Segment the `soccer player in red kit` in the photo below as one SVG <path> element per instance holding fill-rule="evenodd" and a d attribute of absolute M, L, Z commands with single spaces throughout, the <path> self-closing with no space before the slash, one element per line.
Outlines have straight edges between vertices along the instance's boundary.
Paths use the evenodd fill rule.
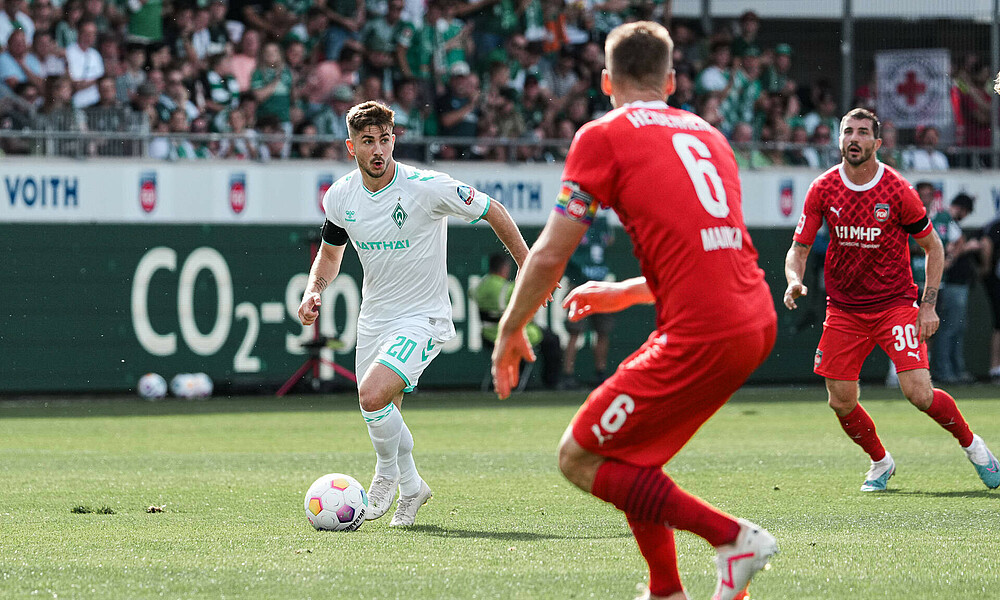
<path fill-rule="evenodd" d="M 896 468 L 892 457 L 883 447 L 871 418 L 859 402 L 858 379 L 863 362 L 877 344 L 882 347 L 896 366 L 902 391 L 909 401 L 951 433 L 960 443 L 984 484 L 991 489 L 1000 486 L 1000 466 L 980 436 L 973 434 L 949 393 L 931 386 L 926 341 L 938 329 L 939 321 L 935 308 L 944 262 L 943 246 L 917 193 L 899 173 L 878 161 L 875 154 L 881 144 L 878 118 L 866 109 L 853 109 L 841 120 L 840 143 L 843 161 L 816 179 L 809 188 L 791 248 L 786 255 L 785 272 L 788 285 L 783 300 L 788 309 L 796 309 L 796 299 L 808 292 L 802 280 L 811 246 L 824 218 L 830 230 L 830 241 L 825 260 L 825 281 L 828 297 L 826 319 L 814 362 L 814 372 L 825 377 L 830 405 L 848 436 L 868 454 L 872 462 L 860 491 L 883 491 Z M 926 254 L 926 284 L 919 303 L 910 265 L 908 238 L 912 235 Z"/>
<path fill-rule="evenodd" d="M 651 575 L 645 598 L 688 599 L 679 578 L 673 529 L 687 530 L 715 546 L 718 577 L 715 600 L 741 599 L 751 578 L 778 551 L 774 537 L 753 523 L 730 516 L 681 489 L 662 468 L 768 356 L 776 336 L 776 317 L 772 299 L 743 220 L 738 171 L 734 155 L 724 136 L 695 114 L 668 107 L 665 100 L 673 92 L 672 43 L 665 27 L 648 21 L 618 26 L 607 38 L 602 87 L 616 109 L 578 130 L 567 157 L 558 202 L 516 281 L 513 297 L 501 320 L 493 357 L 494 385 L 501 399 L 516 385 L 520 359 L 535 359 L 522 330 L 556 285 L 599 206 L 614 209 L 631 239 L 643 276 L 619 282 L 590 282 L 571 291 L 565 303 L 575 321 L 593 313 L 614 312 L 639 303 L 655 304 L 656 328 L 645 343 L 620 365 L 614 374 L 590 394 L 564 435 L 559 447 L 559 468 L 572 483 L 624 511 Z"/>

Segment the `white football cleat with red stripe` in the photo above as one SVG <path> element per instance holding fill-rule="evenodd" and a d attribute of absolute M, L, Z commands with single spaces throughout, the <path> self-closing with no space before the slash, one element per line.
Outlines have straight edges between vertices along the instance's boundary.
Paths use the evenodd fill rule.
<path fill-rule="evenodd" d="M 744 519 L 739 519 L 741 528 L 737 538 L 733 543 L 717 548 L 717 555 L 714 559 L 717 567 L 718 581 L 712 600 L 734 600 L 745 597 L 745 591 L 752 577 L 759 571 L 766 568 L 772 556 L 778 553 L 777 542 L 771 534 L 762 528 Z"/>

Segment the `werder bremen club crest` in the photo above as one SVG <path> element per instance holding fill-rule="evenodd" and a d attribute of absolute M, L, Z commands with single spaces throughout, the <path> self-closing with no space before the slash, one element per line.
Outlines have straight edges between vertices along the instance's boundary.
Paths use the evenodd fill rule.
<path fill-rule="evenodd" d="M 408 215 L 407 214 L 398 201 L 391 215 L 393 220 L 397 226 L 397 227 L 401 229 Z"/>

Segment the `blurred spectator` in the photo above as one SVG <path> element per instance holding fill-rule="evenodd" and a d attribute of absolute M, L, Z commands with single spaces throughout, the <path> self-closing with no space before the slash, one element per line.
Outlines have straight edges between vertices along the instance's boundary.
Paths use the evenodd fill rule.
<path fill-rule="evenodd" d="M 729 131 L 734 123 L 741 122 L 752 122 L 754 118 L 754 108 L 762 92 L 760 60 L 759 56 L 760 52 L 755 46 L 748 46 L 738 66 L 730 72 L 730 79 L 727 93 L 722 101 L 720 109 L 723 117 L 723 133 Z"/>
<path fill-rule="evenodd" d="M 599 211 L 590 227 L 582 237 L 566 268 L 566 276 L 569 280 L 568 290 L 590 281 L 604 281 L 611 273 L 606 261 L 606 250 L 614 241 L 614 235 L 608 223 L 606 211 Z M 569 336 L 564 350 L 563 373 L 564 377 L 563 386 L 569 388 L 576 387 L 575 370 L 579 336 L 587 329 L 593 330 L 597 337 L 592 344 L 594 376 L 594 383 L 601 384 L 607 376 L 607 357 L 610 344 L 610 335 L 614 325 L 614 316 L 608 313 L 594 313 L 580 321 L 572 322 L 566 319 L 565 326 Z"/>
<path fill-rule="evenodd" d="M 342 85 L 334 89 L 329 105 L 312 119 L 321 135 L 333 135 L 337 140 L 346 140 L 349 136 L 346 121 L 346 115 L 348 111 L 355 102 L 355 97 L 351 87 Z"/>
<path fill-rule="evenodd" d="M 696 93 L 701 94 L 726 91 L 730 83 L 730 71 L 731 53 L 729 43 L 718 41 L 712 44 L 708 66 L 698 74 L 696 81 Z"/>
<path fill-rule="evenodd" d="M 232 39 L 239 41 L 251 30 L 256 30 L 257 32 L 270 31 L 271 24 L 266 17 L 272 3 L 271 0 L 228 0 L 228 9 L 226 14 L 227 26 L 231 26 L 230 33 Z M 256 49 L 252 55 L 256 57 Z M 244 90 L 248 88 L 240 88 Z"/>
<path fill-rule="evenodd" d="M 993 384 L 1000 384 L 1000 212 L 984 227 L 982 237 L 980 238 L 981 250 L 980 254 L 983 271 L 984 284 L 991 309 L 993 327 L 990 348 L 990 367 L 989 374 Z M 1000 87 L 1000 80 L 996 83 Z"/>
<path fill-rule="evenodd" d="M 309 138 L 308 140 L 295 143 L 292 148 L 291 154 L 292 158 L 315 159 L 321 158 L 321 145 Z M 307 136 L 312 137 L 318 135 L 318 130 L 314 124 L 307 122 L 299 126 L 294 133 L 298 136 Z"/>
<path fill-rule="evenodd" d="M 401 139 L 412 140 L 422 137 L 424 132 L 424 118 L 422 107 L 418 101 L 418 83 L 412 79 L 403 79 L 396 85 L 395 101 L 389 105 L 395 113 L 394 122 L 394 132 L 397 137 L 397 142 Z"/>
<path fill-rule="evenodd" d="M 919 171 L 946 171 L 949 167 L 947 158 L 941 151 L 936 149 L 939 139 L 939 134 L 937 128 L 929 126 L 917 131 L 917 137 L 918 147 L 910 149 L 904 152 L 903 157 L 904 169 Z"/>
<path fill-rule="evenodd" d="M 43 87 L 45 74 L 41 63 L 38 58 L 29 50 L 25 32 L 19 29 L 12 32 L 7 41 L 7 50 L 0 55 L 0 80 L 13 90 L 19 83 L 30 82 L 38 88 Z"/>
<path fill-rule="evenodd" d="M 146 44 L 162 41 L 163 37 L 162 23 L 163 19 L 163 0 L 126 0 L 123 5 L 127 15 L 127 40 Z"/>
<path fill-rule="evenodd" d="M 226 0 L 213 0 L 208 4 L 207 22 L 208 20 L 207 28 L 209 36 L 209 45 L 207 51 L 207 55 L 213 55 L 227 53 L 232 40 L 225 18 L 227 9 Z M 192 129 L 196 126 L 192 123 Z"/>
<path fill-rule="evenodd" d="M 813 168 L 819 168 L 819 159 L 815 152 L 807 152 L 812 149 L 804 146 L 810 143 L 808 134 L 803 126 L 799 125 L 792 128 L 790 134 L 790 142 L 797 147 L 786 149 L 784 160 L 785 164 L 792 166 L 807 166 Z"/>
<path fill-rule="evenodd" d="M 30 5 L 30 15 L 35 27 L 35 39 L 40 32 L 50 32 L 56 24 L 58 16 L 61 14 L 61 4 L 58 9 L 53 7 L 51 0 L 34 0 Z M 30 44 L 34 45 L 34 38 Z"/>
<path fill-rule="evenodd" d="M 885 164 L 896 169 L 903 169 L 903 153 L 898 144 L 897 129 L 892 121 L 886 121 L 881 124 L 880 131 L 882 144 L 877 153 L 878 159 Z"/>
<path fill-rule="evenodd" d="M 94 48 L 97 38 L 97 25 L 92 21 L 81 21 L 79 29 L 78 42 L 73 44 L 66 48 L 66 57 L 69 76 L 72 81 L 75 92 L 73 100 L 75 106 L 82 108 L 95 104 L 99 98 L 96 81 L 105 74 L 103 60 L 99 52 Z"/>
<path fill-rule="evenodd" d="M 84 0 L 82 20 L 94 22 L 98 35 L 102 35 L 108 32 L 111 28 L 110 23 L 105 14 L 105 7 L 104 0 Z"/>
<path fill-rule="evenodd" d="M 575 68 L 576 59 L 573 51 L 568 47 L 564 47 L 559 52 L 551 73 L 551 91 L 554 98 L 564 98 L 570 95 L 584 91 L 586 85 L 581 80 Z"/>
<path fill-rule="evenodd" d="M 190 93 L 184 82 L 182 72 L 177 68 L 166 73 L 166 80 L 165 89 L 157 101 L 157 109 L 160 121 L 165 122 L 169 121 L 173 112 L 177 109 L 184 109 L 189 120 L 198 116 L 200 112 L 192 100 Z"/>
<path fill-rule="evenodd" d="M 959 116 L 964 125 L 963 136 L 958 142 L 966 146 L 975 147 L 988 147 L 991 143 L 991 98 L 988 89 L 988 84 L 991 79 L 991 72 L 988 65 L 980 62 L 977 56 L 971 65 L 972 71 L 966 78 L 964 74 L 956 75 L 955 82 L 959 92 Z"/>
<path fill-rule="evenodd" d="M 57 45 L 62 48 L 67 48 L 77 42 L 78 34 L 78 28 L 83 15 L 83 0 L 68 0 L 64 6 L 63 19 L 57 23 L 54 35 Z"/>
<path fill-rule="evenodd" d="M 751 148 L 753 130 L 751 124 L 741 122 L 734 125 L 730 139 L 733 146 L 735 158 L 738 165 L 741 169 L 754 169 L 764 167 L 769 165 L 769 161 L 761 151 Z"/>
<path fill-rule="evenodd" d="M 478 77 L 471 73 L 469 65 L 465 63 L 458 63 L 452 66 L 446 92 L 436 100 L 436 111 L 439 121 L 439 134 L 448 137 L 476 137 L 480 115 L 480 94 Z M 442 158 L 451 159 L 465 155 L 468 149 L 464 147 L 447 147 L 442 149 Z"/>
<path fill-rule="evenodd" d="M 16 30 L 23 30 L 25 35 L 27 44 L 30 45 L 33 41 L 35 30 L 35 24 L 28 14 L 23 11 L 27 8 L 27 4 L 25 0 L 5 0 L 3 8 L 0 12 L 0 47 L 6 46 L 11 33 Z"/>
<path fill-rule="evenodd" d="M 976 259 L 981 249 L 978 239 L 966 240 L 960 228 L 960 222 L 974 210 L 974 199 L 965 193 L 959 193 L 951 202 L 947 212 L 949 220 L 948 242 L 945 248 L 945 267 L 940 290 L 938 311 L 941 324 L 934 341 L 934 354 L 935 378 L 945 383 L 961 382 L 970 383 L 976 380 L 967 372 L 964 357 L 964 346 L 969 292 L 977 271 Z"/>
<path fill-rule="evenodd" d="M 527 127 L 518 105 L 518 92 L 509 86 L 499 91 L 497 95 L 497 104 L 492 108 L 496 129 L 497 137 L 501 139 L 515 140 L 524 137 Z M 498 158 L 500 160 L 510 160 L 509 148 L 501 146 Z"/>
<path fill-rule="evenodd" d="M 131 43 L 126 46 L 124 62 L 122 66 L 122 72 L 116 77 L 116 86 L 118 99 L 122 102 L 130 102 L 141 84 L 145 82 L 146 78 L 145 66 L 146 62 L 146 52 L 143 44 Z"/>
<path fill-rule="evenodd" d="M 385 83 L 391 86 L 394 75 L 396 42 L 395 35 L 398 28 L 402 27 L 401 15 L 404 7 L 404 0 L 390 0 L 387 7 L 387 12 L 385 16 L 368 20 L 362 29 L 360 37 L 364 51 L 364 67 L 366 74 L 375 74 Z"/>
<path fill-rule="evenodd" d="M 763 86 L 765 91 L 784 94 L 790 96 L 796 93 L 797 84 L 791 79 L 792 51 L 790 44 L 782 43 L 775 46 L 773 63 L 767 67 L 763 76 Z"/>
<path fill-rule="evenodd" d="M 228 111 L 228 132 L 234 135 L 221 141 L 218 156 L 222 158 L 232 158 L 244 160 L 259 158 L 257 135 L 253 129 L 247 127 L 246 116 L 243 105 L 239 109 Z"/>
<path fill-rule="evenodd" d="M 705 56 L 703 44 L 696 37 L 693 29 L 682 23 L 674 22 L 669 30 L 674 42 L 674 57 L 675 67 L 678 71 L 689 69 L 692 73 L 700 71 L 704 65 Z"/>
<path fill-rule="evenodd" d="M 812 146 L 803 151 L 811 165 L 815 164 L 819 168 L 825 170 L 839 163 L 841 159 L 839 148 L 833 145 L 832 131 L 829 125 L 825 123 L 822 123 L 817 125 L 810 139 Z"/>
<path fill-rule="evenodd" d="M 34 53 L 39 60 L 45 77 L 63 75 L 67 72 L 64 56 L 64 52 L 56 45 L 54 39 L 51 34 L 45 31 L 39 31 L 35 36 L 34 42 L 32 46 Z"/>
<path fill-rule="evenodd" d="M 756 52 L 755 56 L 760 56 L 762 52 L 762 48 L 758 44 L 757 37 L 760 26 L 759 18 L 757 14 L 751 10 L 742 13 L 739 21 L 740 29 L 740 35 L 732 41 L 731 52 L 737 57 L 742 58 L 747 56 L 751 52 Z"/>
<path fill-rule="evenodd" d="M 831 132 L 837 131 L 839 136 L 840 118 L 837 114 L 837 106 L 836 101 L 832 93 L 828 92 L 823 92 L 819 97 L 815 109 L 807 113 L 802 120 L 802 124 L 810 135 L 814 134 L 815 130 L 820 124 L 826 124 Z"/>
<path fill-rule="evenodd" d="M 256 69 L 258 56 L 260 52 L 260 33 L 253 29 L 247 29 L 240 40 L 239 51 L 231 60 L 231 67 L 232 73 L 238 83 L 241 92 L 249 92 L 252 74 Z"/>
<path fill-rule="evenodd" d="M 341 51 L 340 58 L 336 61 L 324 61 L 316 65 L 307 77 L 303 89 L 303 96 L 306 119 L 312 118 L 313 115 L 322 110 L 332 93 L 337 87 L 344 86 L 351 88 L 359 83 L 360 79 L 359 70 L 362 64 L 362 53 L 352 45 L 345 45 Z"/>
<path fill-rule="evenodd" d="M 284 62 L 280 47 L 277 43 L 269 42 L 262 49 L 259 63 L 251 78 L 251 91 L 258 103 L 256 115 L 258 119 L 267 116 L 273 116 L 277 118 L 285 132 L 291 133 L 291 127 L 290 110 L 293 99 L 293 79 L 291 71 Z"/>
<path fill-rule="evenodd" d="M 290 156 L 291 146 L 283 136 L 284 132 L 282 125 L 274 115 L 269 115 L 259 119 L 256 128 L 259 134 L 267 136 L 267 140 L 262 143 L 259 147 L 259 160 L 263 161 L 267 161 L 275 159 L 286 159 Z"/>
<path fill-rule="evenodd" d="M 149 152 L 150 158 L 172 160 L 205 158 L 209 156 L 205 147 L 199 149 L 188 139 L 181 137 L 157 137 L 150 141 Z M 172 134 L 180 134 L 189 133 L 190 129 L 187 113 L 180 108 L 171 113 L 168 121 L 163 129 Z"/>
<path fill-rule="evenodd" d="M 74 106 L 73 99 L 73 82 L 68 76 L 57 76 L 46 79 L 45 99 L 40 112 L 45 116 L 45 128 L 57 131 L 82 132 L 87 131 L 85 115 L 82 110 Z M 59 140 L 54 143 L 54 154 L 62 156 L 83 156 L 83 144 L 78 140 Z"/>
<path fill-rule="evenodd" d="M 152 128 L 159 122 L 159 115 L 156 109 L 156 106 L 160 93 L 155 85 L 148 81 L 139 86 L 131 103 L 131 108 L 134 112 L 144 114 Z"/>
<path fill-rule="evenodd" d="M 340 55 L 340 51 L 348 40 L 357 42 L 360 38 L 360 32 L 365 23 L 365 6 L 363 0 L 323 0 L 316 5 L 324 10 L 330 22 L 325 39 L 325 53 L 327 60 L 336 60 Z"/>
<path fill-rule="evenodd" d="M 217 118 L 224 120 L 215 123 L 215 129 L 220 130 L 225 129 L 224 122 L 228 117 L 223 112 L 238 107 L 240 96 L 239 85 L 232 73 L 232 58 L 224 54 L 209 56 L 208 63 L 208 69 L 198 84 L 200 88 L 200 102 L 202 109 L 213 122 Z"/>
<path fill-rule="evenodd" d="M 695 104 L 694 83 L 689 74 L 682 72 L 678 72 L 675 77 L 676 86 L 675 93 L 670 96 L 668 100 L 669 105 L 686 111 L 695 112 Z"/>

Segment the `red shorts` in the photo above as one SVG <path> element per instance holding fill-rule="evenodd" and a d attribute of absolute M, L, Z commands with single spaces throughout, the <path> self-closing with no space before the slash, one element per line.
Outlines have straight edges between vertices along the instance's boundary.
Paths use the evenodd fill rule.
<path fill-rule="evenodd" d="M 912 305 L 887 309 L 877 313 L 855 313 L 828 306 L 823 332 L 814 361 L 814 372 L 826 378 L 847 381 L 857 381 L 864 361 L 877 344 L 887 353 L 899 372 L 929 367 L 926 344 L 919 341 L 916 326 L 916 322 L 919 309 Z"/>
<path fill-rule="evenodd" d="M 640 466 L 661 466 L 668 462 L 712 415 L 717 412 L 771 352 L 776 334 L 776 325 L 772 323 L 764 328 L 735 336 L 709 342 L 680 343 L 668 340 L 668 336 L 655 331 L 642 346 L 621 364 L 613 375 L 592 392 L 573 419 L 572 430 L 575 439 L 586 451 Z"/>

